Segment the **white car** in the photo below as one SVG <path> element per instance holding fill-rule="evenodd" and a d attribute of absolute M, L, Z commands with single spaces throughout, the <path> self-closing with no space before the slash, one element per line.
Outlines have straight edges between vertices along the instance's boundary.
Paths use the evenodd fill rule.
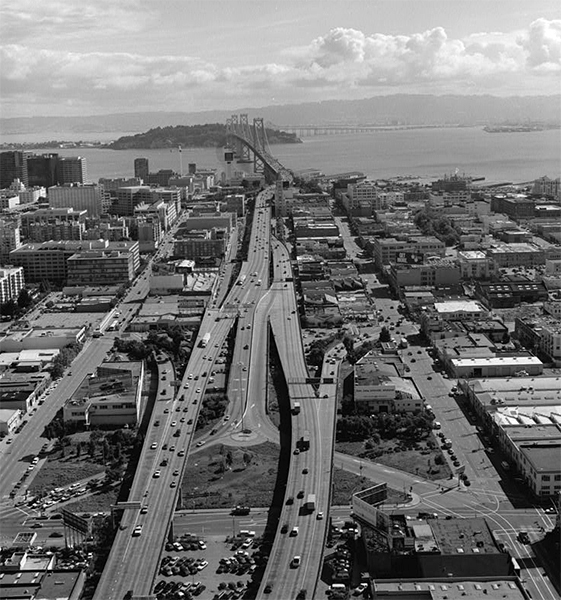
<path fill-rule="evenodd" d="M 363 582 L 358 586 L 355 589 L 354 594 L 357 595 L 363 594 L 366 589 L 367 589 L 368 585 L 368 584 Z"/>
<path fill-rule="evenodd" d="M 171 423 L 171 427 L 175 427 L 177 424 L 177 422 L 176 421 L 172 421 Z"/>
<path fill-rule="evenodd" d="M 159 478 L 161 474 L 162 473 L 158 470 L 154 472 L 153 477 L 154 478 Z"/>
<path fill-rule="evenodd" d="M 151 449 L 156 449 L 157 447 L 157 443 L 155 442 L 151 444 Z"/>
<path fill-rule="evenodd" d="M 207 442 L 203 440 L 202 440 L 200 441 L 195 445 L 198 447 L 204 446 L 203 445 Z"/>
<path fill-rule="evenodd" d="M 134 536 L 140 536 L 142 532 L 142 525 L 136 526 L 132 534 Z"/>

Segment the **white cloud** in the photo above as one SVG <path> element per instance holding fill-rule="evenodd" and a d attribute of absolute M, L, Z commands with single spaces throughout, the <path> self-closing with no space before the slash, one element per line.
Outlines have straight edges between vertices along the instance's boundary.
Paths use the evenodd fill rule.
<path fill-rule="evenodd" d="M 452 39 L 441 26 L 411 35 L 367 34 L 356 29 L 336 28 L 310 42 L 307 46 L 287 49 L 276 62 L 250 64 L 227 68 L 190 56 L 151 56 L 138 53 L 92 52 L 68 52 L 60 50 L 37 50 L 24 43 L 6 45 L 0 48 L 1 71 L 0 80 L 6 116 L 24 105 L 30 110 L 36 105 L 38 114 L 44 114 L 40 107 L 48 105 L 50 112 L 62 112 L 64 105 L 95 113 L 131 109 L 131 103 L 139 110 L 196 110 L 224 106 L 227 99 L 235 98 L 247 105 L 259 106 L 273 98 L 279 102 L 295 102 L 320 99 L 362 97 L 376 93 L 405 92 L 444 93 L 472 93 L 476 90 L 492 93 L 524 94 L 528 89 L 537 93 L 558 93 L 561 67 L 561 22 L 537 19 L 524 31 L 475 33 L 464 39 Z M 103 9 L 116 11 L 112 16 L 119 16 L 120 8 L 113 8 L 112 0 L 101 0 L 97 3 L 85 3 L 86 20 L 96 18 Z M 77 18 L 76 4 L 66 9 L 63 2 L 49 0 L 49 7 L 59 6 L 64 22 Z M 27 18 L 30 0 L 23 0 L 10 10 L 18 12 L 21 23 Z M 134 6 L 137 0 L 125 0 L 122 6 Z M 187 97 L 192 104 L 184 104 Z"/>
<path fill-rule="evenodd" d="M 527 32 L 520 38 L 520 44 L 527 54 L 527 62 L 529 67 L 541 70 L 561 70 L 561 20 L 548 21 L 544 19 L 539 19 L 531 23 Z"/>

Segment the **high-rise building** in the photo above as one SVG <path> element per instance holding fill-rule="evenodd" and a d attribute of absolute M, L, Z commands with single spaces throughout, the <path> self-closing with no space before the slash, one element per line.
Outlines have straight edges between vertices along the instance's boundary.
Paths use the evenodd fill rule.
<path fill-rule="evenodd" d="M 0 152 L 0 189 L 8 188 L 12 184 L 15 179 L 19 179 L 24 185 L 28 185 L 27 157 L 29 156 L 29 152 L 17 151 Z"/>
<path fill-rule="evenodd" d="M 22 244 L 20 235 L 21 223 L 21 219 L 19 215 L 14 217 L 0 219 L 0 264 L 9 264 L 9 255 L 11 251 L 21 247 Z"/>
<path fill-rule="evenodd" d="M 134 176 L 143 180 L 143 182 L 147 182 L 149 171 L 149 162 L 147 158 L 136 158 L 134 161 Z"/>
<path fill-rule="evenodd" d="M 57 166 L 59 155 L 55 153 L 50 154 L 36 155 L 29 155 L 27 158 L 28 184 L 30 187 L 41 186 L 47 188 L 57 184 Z"/>
<path fill-rule="evenodd" d="M 12 268 L 6 268 L 0 269 L 0 303 L 5 303 L 12 299 L 15 300 L 17 299 L 21 290 L 25 284 L 23 267 L 14 267 Z"/>
<path fill-rule="evenodd" d="M 86 158 L 84 157 L 76 156 L 74 157 L 59 157 L 57 164 L 57 184 L 62 185 L 76 183 L 86 183 L 87 179 L 87 173 Z"/>

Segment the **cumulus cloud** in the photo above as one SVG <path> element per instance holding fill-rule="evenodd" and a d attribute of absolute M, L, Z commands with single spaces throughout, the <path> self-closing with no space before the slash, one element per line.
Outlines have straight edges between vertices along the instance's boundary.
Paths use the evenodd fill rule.
<path fill-rule="evenodd" d="M 367 34 L 357 29 L 335 28 L 303 47 L 287 49 L 276 62 L 251 64 L 225 68 L 201 59 L 187 56 L 148 56 L 137 53 L 89 52 L 67 52 L 59 50 L 36 50 L 23 43 L 5 45 L 0 50 L 2 66 L 0 82 L 5 104 L 29 103 L 34 96 L 38 104 L 91 106 L 93 112 L 131 108 L 131 98 L 138 109 L 197 109 L 223 106 L 225 98 L 235 98 L 255 106 L 271 100 L 294 102 L 320 99 L 361 97 L 378 92 L 463 93 L 525 93 L 526 89 L 535 89 L 543 93 L 557 93 L 561 68 L 561 22 L 538 19 L 521 32 L 480 32 L 462 39 L 454 39 L 441 27 L 409 35 Z M 111 0 L 98 0 L 98 4 L 86 3 L 94 19 L 98 8 L 116 4 Z M 23 19 L 30 0 L 23 0 L 14 7 Z M 75 17 L 74 8 L 63 14 L 66 21 Z M 182 103 L 186 96 L 193 102 L 189 107 Z M 125 6 L 137 0 L 125 0 Z"/>
<path fill-rule="evenodd" d="M 529 67 L 541 70 L 561 70 L 561 20 L 548 21 L 544 19 L 539 19 L 531 23 L 527 32 L 520 38 L 520 44 L 527 54 L 527 63 Z"/>

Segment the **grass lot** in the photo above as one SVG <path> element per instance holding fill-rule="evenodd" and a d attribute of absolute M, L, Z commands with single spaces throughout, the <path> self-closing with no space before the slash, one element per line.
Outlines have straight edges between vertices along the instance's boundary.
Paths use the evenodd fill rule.
<path fill-rule="evenodd" d="M 451 473 L 440 448 L 428 449 L 425 442 L 417 442 L 412 449 L 406 449 L 396 440 L 381 440 L 374 450 L 366 450 L 364 442 L 336 442 L 336 450 L 351 455 L 358 456 L 364 459 L 420 476 L 430 480 L 447 479 Z M 439 465 L 435 464 L 438 455 L 443 458 L 443 464 Z"/>
<path fill-rule="evenodd" d="M 277 475 L 279 448 L 276 444 L 267 443 L 247 448 L 241 448 L 218 445 L 210 447 L 204 451 L 196 454 L 189 462 L 183 479 L 182 492 L 185 508 L 218 508 L 231 507 L 238 504 L 253 506 L 269 506 L 272 501 L 274 487 Z M 227 454 L 231 452 L 232 462 L 231 468 L 224 470 L 223 464 L 227 462 Z M 252 460 L 245 466 L 243 460 L 244 454 Z"/>
<path fill-rule="evenodd" d="M 32 495 L 42 494 L 50 491 L 57 487 L 63 487 L 80 480 L 94 476 L 105 471 L 105 466 L 89 462 L 85 460 L 64 458 L 60 459 L 48 460 L 41 468 L 30 485 L 29 492 Z"/>

